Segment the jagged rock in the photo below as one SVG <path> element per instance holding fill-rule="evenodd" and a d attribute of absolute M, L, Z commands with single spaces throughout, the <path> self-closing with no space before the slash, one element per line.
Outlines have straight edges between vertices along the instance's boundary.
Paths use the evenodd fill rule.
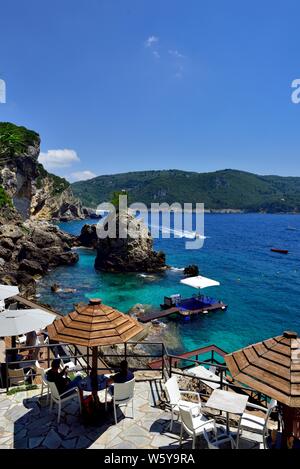
<path fill-rule="evenodd" d="M 98 219 L 98 220 L 102 218 L 102 215 L 98 213 L 93 209 L 88 207 L 84 207 L 84 212 L 87 218 L 94 219 Z"/>
<path fill-rule="evenodd" d="M 12 256 L 12 254 L 10 250 L 3 248 L 5 247 L 0 246 L 0 257 L 4 259 L 6 261 L 10 260 Z"/>
<path fill-rule="evenodd" d="M 3 260 L 0 264 L 0 279 L 2 283 L 19 285 L 22 293 L 28 296 L 35 294 L 36 283 L 32 276 L 45 274 L 49 268 L 54 268 L 60 265 L 71 265 L 77 262 L 79 258 L 77 253 L 71 249 L 76 239 L 75 237 L 64 233 L 56 227 L 46 223 L 34 221 L 30 221 L 17 226 L 8 224 L 0 227 L 0 256 Z M 11 250 L 4 248 L 3 245 L 14 248 Z M 2 256 L 4 253 L 6 257 Z"/>
<path fill-rule="evenodd" d="M 84 212 L 80 201 L 74 196 L 70 187 L 66 188 L 62 193 L 54 198 L 47 197 L 47 193 L 52 190 L 46 183 L 36 194 L 33 198 L 32 205 L 32 214 L 31 218 L 36 219 L 56 219 L 62 221 L 68 221 L 76 219 L 84 219 L 86 216 Z"/>
<path fill-rule="evenodd" d="M 116 223 L 116 238 L 108 237 L 103 239 L 99 238 L 97 245 L 97 254 L 94 267 L 98 270 L 113 272 L 156 272 L 166 269 L 165 256 L 163 252 L 155 252 L 153 249 L 153 241 L 146 227 L 141 220 L 136 219 L 129 210 L 126 212 L 112 215 L 105 220 L 104 226 L 108 227 L 110 223 Z M 126 238 L 119 237 L 120 227 L 130 226 L 130 231 Z"/>
<path fill-rule="evenodd" d="M 184 271 L 184 275 L 192 277 L 193 276 L 198 276 L 199 274 L 199 269 L 197 265 L 190 265 L 186 267 L 185 267 Z"/>
<path fill-rule="evenodd" d="M 6 249 L 13 250 L 15 246 L 15 245 L 12 240 L 13 239 L 7 238 L 0 238 L 0 245 Z"/>
<path fill-rule="evenodd" d="M 22 228 L 12 223 L 10 224 L 5 224 L 0 226 L 0 239 L 6 238 L 10 239 L 10 242 L 14 244 L 20 239 L 24 236 L 24 230 L 20 229 Z"/>
<path fill-rule="evenodd" d="M 96 225 L 91 225 L 87 224 L 82 227 L 80 236 L 78 237 L 78 241 L 79 245 L 92 248 L 97 248 L 98 238 L 96 230 Z"/>
<path fill-rule="evenodd" d="M 45 272 L 41 265 L 37 262 L 36 261 L 32 261 L 25 259 L 24 259 L 20 262 L 19 266 L 19 270 L 24 271 L 32 275 L 43 275 Z"/>

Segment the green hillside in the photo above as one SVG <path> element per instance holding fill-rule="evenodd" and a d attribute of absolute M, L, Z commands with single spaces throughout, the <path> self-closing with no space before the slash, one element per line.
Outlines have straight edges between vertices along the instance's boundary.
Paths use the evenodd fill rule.
<path fill-rule="evenodd" d="M 199 173 L 174 170 L 134 172 L 120 174 L 100 176 L 87 181 L 75 182 L 72 186 L 74 194 L 80 198 L 85 206 L 95 207 L 101 202 L 111 200 L 114 191 L 127 190 L 130 203 L 134 201 L 143 202 L 149 206 L 153 202 L 181 203 L 188 202 L 203 202 L 206 209 L 239 209 L 247 211 L 265 211 L 273 213 L 280 212 L 300 212 L 300 177 L 262 176 L 250 173 L 230 169 L 209 173 Z"/>

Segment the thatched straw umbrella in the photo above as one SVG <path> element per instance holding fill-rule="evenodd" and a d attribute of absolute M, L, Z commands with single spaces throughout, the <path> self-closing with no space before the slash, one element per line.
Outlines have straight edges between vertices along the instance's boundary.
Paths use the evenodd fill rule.
<path fill-rule="evenodd" d="M 276 337 L 254 344 L 225 356 L 226 363 L 234 379 L 274 399 L 283 404 L 283 411 L 284 431 L 281 445 L 285 446 L 289 435 L 293 434 L 300 438 L 300 340 L 295 332 L 287 332 L 280 336 Z"/>
<path fill-rule="evenodd" d="M 133 318 L 109 306 L 104 305 L 100 299 L 91 299 L 88 305 L 84 304 L 77 305 L 74 311 L 63 317 L 54 321 L 48 328 L 48 332 L 50 339 L 57 341 L 88 347 L 92 347 L 92 366 L 91 377 L 97 378 L 98 347 L 126 343 L 143 330 L 143 327 Z M 97 380 L 93 378 L 93 393 L 96 398 L 97 395 Z"/>

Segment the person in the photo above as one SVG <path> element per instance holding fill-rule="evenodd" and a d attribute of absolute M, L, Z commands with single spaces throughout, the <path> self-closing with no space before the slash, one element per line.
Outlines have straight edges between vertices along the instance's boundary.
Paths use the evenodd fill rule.
<path fill-rule="evenodd" d="M 66 288 L 62 289 L 59 284 L 55 283 L 51 286 L 51 289 L 52 293 L 76 293 L 77 290 L 74 288 Z"/>
<path fill-rule="evenodd" d="M 54 382 L 60 395 L 67 391 L 79 386 L 80 382 L 83 378 L 81 376 L 77 376 L 72 380 L 66 376 L 68 370 L 68 366 L 65 366 L 61 371 L 59 370 L 61 361 L 61 359 L 54 359 L 51 365 L 51 369 L 47 371 L 46 377 L 49 382 Z M 83 398 L 83 394 L 81 389 L 79 388 L 80 397 Z"/>
<path fill-rule="evenodd" d="M 120 371 L 114 375 L 107 379 L 107 386 L 112 386 L 112 384 L 117 383 L 124 383 L 128 381 L 130 381 L 134 378 L 134 374 L 128 369 L 128 362 L 124 359 L 120 364 Z"/>

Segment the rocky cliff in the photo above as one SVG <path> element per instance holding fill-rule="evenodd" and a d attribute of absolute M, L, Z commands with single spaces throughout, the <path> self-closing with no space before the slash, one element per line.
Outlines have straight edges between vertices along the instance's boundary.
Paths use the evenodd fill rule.
<path fill-rule="evenodd" d="M 61 219 L 66 220 L 86 217 L 80 201 L 73 194 L 68 182 L 64 179 L 49 173 L 38 162 L 38 158 L 40 151 L 40 138 L 37 133 L 10 123 L 0 123 L 0 185 L 12 202 L 12 206 L 23 220 L 27 219 L 42 220 Z"/>
<path fill-rule="evenodd" d="M 51 224 L 46 220 L 84 218 L 84 213 L 80 202 L 74 197 L 67 181 L 54 175 L 48 173 L 37 160 L 40 152 L 40 140 L 39 135 L 22 127 L 7 123 L 0 123 L 0 283 L 18 285 L 22 293 L 31 297 L 35 292 L 36 280 L 50 269 L 62 265 L 72 265 L 78 261 L 78 254 L 71 249 L 76 242 L 75 237 L 66 234 Z"/>

